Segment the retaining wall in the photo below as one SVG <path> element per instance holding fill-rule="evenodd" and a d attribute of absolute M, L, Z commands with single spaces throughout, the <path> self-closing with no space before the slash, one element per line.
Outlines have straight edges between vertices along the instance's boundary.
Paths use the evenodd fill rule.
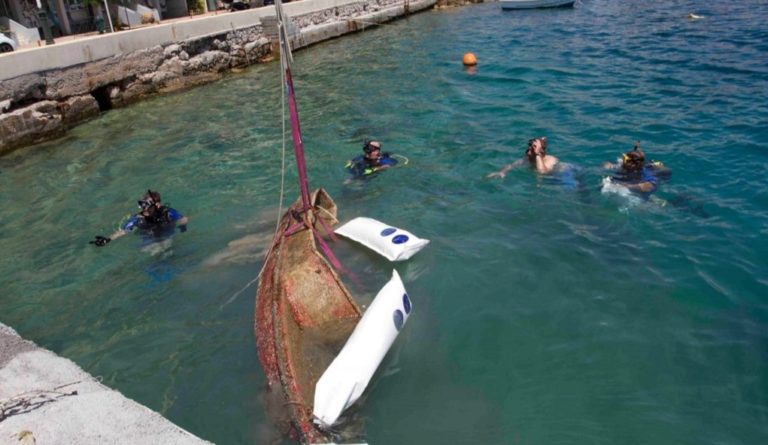
<path fill-rule="evenodd" d="M 275 12 L 273 5 L 258 9 L 182 21 L 98 36 L 45 47 L 0 55 L 0 155 L 21 147 L 62 136 L 69 128 L 112 108 L 126 106 L 147 96 L 176 90 L 217 80 L 227 71 L 270 59 L 276 50 Z M 431 7 L 438 0 L 306 0 L 284 4 L 284 11 L 290 19 L 289 29 L 294 50 L 300 48 Z"/>

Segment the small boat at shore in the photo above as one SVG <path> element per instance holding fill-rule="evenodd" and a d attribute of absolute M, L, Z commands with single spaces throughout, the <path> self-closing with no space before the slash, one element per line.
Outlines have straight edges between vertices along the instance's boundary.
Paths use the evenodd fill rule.
<path fill-rule="evenodd" d="M 573 7 L 575 0 L 500 0 L 501 6 L 503 10 L 533 9 L 542 8 L 556 8 Z"/>

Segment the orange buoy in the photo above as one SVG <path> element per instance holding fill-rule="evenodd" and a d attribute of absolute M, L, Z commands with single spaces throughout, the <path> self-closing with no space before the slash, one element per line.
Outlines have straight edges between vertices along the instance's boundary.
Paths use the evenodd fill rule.
<path fill-rule="evenodd" d="M 466 66 L 473 66 L 477 65 L 477 61 L 476 57 L 473 53 L 469 52 L 464 54 L 463 59 L 463 64 Z"/>

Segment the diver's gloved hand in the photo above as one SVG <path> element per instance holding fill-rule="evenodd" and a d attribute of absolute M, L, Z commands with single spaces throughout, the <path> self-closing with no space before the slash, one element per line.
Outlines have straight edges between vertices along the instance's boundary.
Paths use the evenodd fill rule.
<path fill-rule="evenodd" d="M 95 245 L 99 247 L 105 246 L 107 244 L 111 241 L 111 238 L 98 235 L 97 235 L 94 240 L 90 241 L 89 243 Z"/>
<path fill-rule="evenodd" d="M 187 231 L 187 225 L 186 224 L 178 226 L 180 232 L 183 233 Z"/>

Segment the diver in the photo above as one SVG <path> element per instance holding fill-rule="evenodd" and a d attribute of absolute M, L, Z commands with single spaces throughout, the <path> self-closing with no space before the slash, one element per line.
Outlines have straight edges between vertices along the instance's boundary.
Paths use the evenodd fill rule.
<path fill-rule="evenodd" d="M 363 150 L 364 154 L 356 157 L 348 161 L 345 167 L 355 178 L 359 178 L 364 177 L 396 165 L 399 161 L 389 154 L 391 153 L 381 152 L 381 142 L 373 140 L 366 140 L 363 146 Z"/>
<path fill-rule="evenodd" d="M 660 180 L 668 178 L 672 172 L 659 161 L 654 161 L 646 162 L 644 153 L 640 148 L 640 143 L 638 140 L 631 151 L 624 153 L 617 164 L 607 162 L 603 164 L 603 168 L 615 170 L 614 175 L 603 179 L 603 186 L 610 186 L 614 185 L 622 187 L 647 199 L 656 190 Z"/>
<path fill-rule="evenodd" d="M 104 246 L 113 240 L 119 238 L 138 228 L 144 234 L 150 235 L 154 238 L 160 238 L 168 236 L 173 233 L 178 226 L 180 232 L 185 232 L 187 227 L 188 218 L 180 213 L 176 210 L 166 205 L 162 205 L 160 193 L 156 191 L 147 190 L 147 192 L 141 199 L 137 201 L 140 211 L 132 216 L 122 225 L 120 229 L 108 237 L 98 235 L 88 243 L 100 247 Z"/>
<path fill-rule="evenodd" d="M 527 149 L 523 158 L 506 165 L 499 171 L 488 174 L 486 178 L 493 178 L 497 177 L 504 178 L 509 171 L 527 164 L 536 169 L 539 174 L 547 174 L 552 173 L 559 164 L 559 159 L 546 153 L 547 141 L 547 137 L 538 137 L 529 140 Z"/>

